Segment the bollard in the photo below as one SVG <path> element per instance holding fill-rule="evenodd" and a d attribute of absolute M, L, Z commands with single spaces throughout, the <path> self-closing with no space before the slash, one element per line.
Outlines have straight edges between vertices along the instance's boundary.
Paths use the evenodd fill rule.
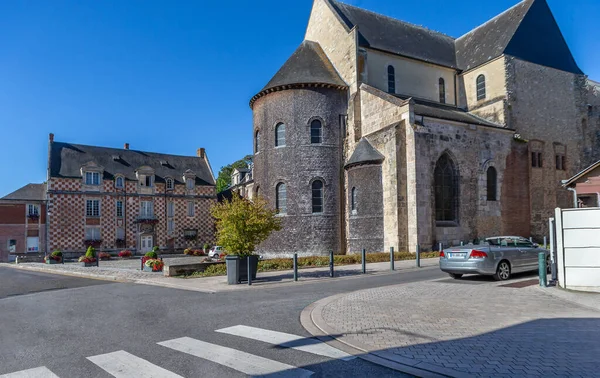
<path fill-rule="evenodd" d="M 365 274 L 366 274 L 366 250 L 364 249 L 362 249 L 362 273 Z"/>
<path fill-rule="evenodd" d="M 394 263 L 395 263 L 394 258 L 394 247 L 390 247 L 390 265 L 391 271 L 393 271 L 395 270 Z"/>
<path fill-rule="evenodd" d="M 464 244 L 464 243 L 462 240 L 460 243 L 460 246 L 463 246 Z"/>
<path fill-rule="evenodd" d="M 547 249 L 547 238 L 548 237 L 544 236 L 544 249 Z"/>
<path fill-rule="evenodd" d="M 330 277 L 334 278 L 334 257 L 333 250 L 331 250 L 330 253 Z"/>
<path fill-rule="evenodd" d="M 538 255 L 539 280 L 539 282 L 541 287 L 546 287 L 547 272 L 546 263 L 546 256 L 545 252 L 540 252 Z"/>
<path fill-rule="evenodd" d="M 419 269 L 421 267 L 420 258 L 420 245 L 417 244 L 416 251 L 416 265 Z"/>
<path fill-rule="evenodd" d="M 440 241 L 438 251 L 441 253 L 443 250 L 443 245 Z"/>
<path fill-rule="evenodd" d="M 298 267 L 297 265 L 298 261 L 298 257 L 297 253 L 294 253 L 293 258 L 293 263 L 294 277 L 294 281 L 298 281 Z"/>
<path fill-rule="evenodd" d="M 249 255 L 247 258 L 247 268 L 248 280 L 248 284 L 249 286 L 252 285 L 252 278 L 251 271 L 252 273 L 251 263 L 251 259 Z"/>

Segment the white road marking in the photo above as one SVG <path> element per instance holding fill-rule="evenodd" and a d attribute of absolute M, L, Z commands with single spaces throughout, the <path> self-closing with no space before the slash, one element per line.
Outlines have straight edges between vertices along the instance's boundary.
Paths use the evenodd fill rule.
<path fill-rule="evenodd" d="M 16 372 L 2 375 L 0 375 L 0 378 L 60 378 L 44 366 L 40 367 Z"/>
<path fill-rule="evenodd" d="M 93 356 L 86 358 L 110 374 L 117 378 L 184 378 L 134 355 L 124 351 L 117 351 L 115 352 Z"/>
<path fill-rule="evenodd" d="M 355 357 L 331 346 L 314 338 L 306 338 L 301 336 L 258 328 L 241 325 L 231 327 L 218 330 L 215 331 L 228 334 L 256 340 L 276 345 L 280 347 L 290 348 L 334 359 L 340 359 L 346 361 L 354 359 Z"/>
<path fill-rule="evenodd" d="M 247 353 L 238 350 L 209 343 L 187 337 L 157 343 L 160 345 L 214 362 L 252 376 L 260 376 L 267 375 L 271 378 L 280 377 L 280 378 L 307 377 L 311 376 L 313 372 L 265 358 Z"/>

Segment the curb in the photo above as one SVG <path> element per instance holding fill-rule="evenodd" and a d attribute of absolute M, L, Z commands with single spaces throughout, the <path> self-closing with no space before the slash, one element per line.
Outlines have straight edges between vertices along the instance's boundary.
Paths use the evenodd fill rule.
<path fill-rule="evenodd" d="M 61 271 L 27 266 L 22 266 L 10 264 L 1 264 L 0 267 L 5 267 L 15 269 L 25 270 L 43 273 L 83 278 L 123 283 L 130 282 L 135 282 L 129 279 L 119 278 L 115 276 L 101 275 L 92 273 L 70 272 Z"/>
<path fill-rule="evenodd" d="M 419 360 L 402 357 L 386 351 L 372 351 L 369 346 L 353 340 L 351 341 L 347 340 L 346 335 L 339 331 L 330 327 L 325 321 L 322 316 L 323 309 L 328 305 L 352 293 L 343 293 L 321 299 L 309 305 L 303 309 L 300 315 L 300 320 L 301 324 L 307 331 L 318 339 L 329 344 L 334 347 L 367 361 L 404 373 L 426 378 L 455 377 L 470 377 L 469 374 L 451 369 L 425 363 Z M 370 290 L 374 290 L 373 289 L 357 290 L 353 293 Z M 400 286 L 408 284 L 408 283 L 397 285 L 386 285 L 389 286 Z"/>

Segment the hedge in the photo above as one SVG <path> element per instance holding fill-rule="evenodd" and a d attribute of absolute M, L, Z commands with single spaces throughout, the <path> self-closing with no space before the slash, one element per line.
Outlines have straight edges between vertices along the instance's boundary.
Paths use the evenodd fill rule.
<path fill-rule="evenodd" d="M 274 259 L 262 260 L 258 262 L 258 271 L 263 272 L 293 269 L 293 259 L 289 258 L 278 258 Z M 315 256 L 313 257 L 298 257 L 298 268 L 304 268 L 324 267 L 329 265 L 329 256 Z M 211 276 L 226 275 L 226 264 L 210 265 L 204 272 L 191 274 L 190 277 L 206 277 Z M 361 264 L 361 254 L 353 254 L 351 255 L 334 255 L 334 265 L 338 266 L 343 265 Z M 390 253 L 371 253 L 366 255 L 367 263 L 389 262 Z M 416 260 L 415 254 L 404 252 L 396 252 L 394 255 L 394 261 L 411 260 Z M 434 258 L 439 257 L 439 252 L 421 252 L 421 258 Z"/>

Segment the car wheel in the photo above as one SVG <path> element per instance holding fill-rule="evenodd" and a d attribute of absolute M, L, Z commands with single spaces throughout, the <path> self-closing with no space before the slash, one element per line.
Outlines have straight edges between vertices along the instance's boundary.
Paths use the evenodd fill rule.
<path fill-rule="evenodd" d="M 500 281 L 508 280 L 510 278 L 511 272 L 510 266 L 508 262 L 504 260 L 505 261 L 501 261 L 498 265 L 497 270 L 493 277 L 495 280 Z"/>
<path fill-rule="evenodd" d="M 449 273 L 450 277 L 452 277 L 454 279 L 459 279 L 464 275 L 462 274 L 457 274 Z"/>

